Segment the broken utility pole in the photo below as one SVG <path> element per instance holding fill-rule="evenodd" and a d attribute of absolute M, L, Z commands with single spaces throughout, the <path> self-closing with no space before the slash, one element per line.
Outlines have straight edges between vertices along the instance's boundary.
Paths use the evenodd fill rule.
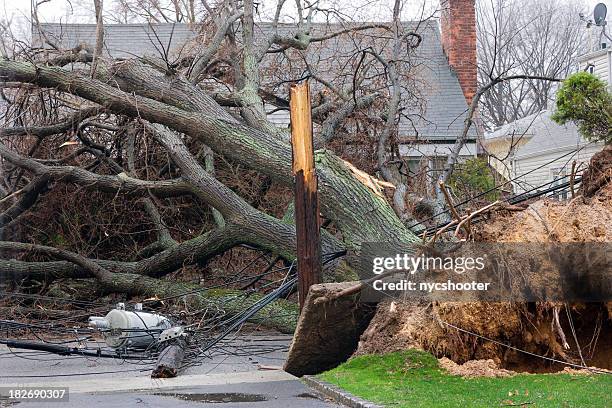
<path fill-rule="evenodd" d="M 168 345 L 161 351 L 154 369 L 151 374 L 151 378 L 173 378 L 177 376 L 182 366 L 182 363 L 185 357 L 186 344 L 186 340 L 182 338 L 177 338 L 173 343 Z"/>
<path fill-rule="evenodd" d="M 161 351 L 158 357 L 155 369 L 152 371 L 151 378 L 172 378 L 177 376 L 182 367 L 185 356 L 188 343 L 187 335 L 181 326 L 175 326 L 162 332 L 160 336 L 159 342 L 165 346 Z"/>
<path fill-rule="evenodd" d="M 300 310 L 303 306 L 310 286 L 321 282 L 321 257 L 319 211 L 319 206 L 317 188 L 317 179 L 315 170 L 310 97 L 308 81 L 291 85 L 290 99 L 291 136 L 293 161 L 293 173 L 295 177 L 295 216 L 297 247 L 298 271 L 298 285 Z"/>

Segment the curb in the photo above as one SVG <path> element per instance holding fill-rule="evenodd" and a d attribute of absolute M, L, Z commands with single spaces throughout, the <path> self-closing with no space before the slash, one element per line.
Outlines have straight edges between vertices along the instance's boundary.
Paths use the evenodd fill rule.
<path fill-rule="evenodd" d="M 319 392 L 335 401 L 351 408 L 384 408 L 380 405 L 378 405 L 357 397 L 327 382 L 320 380 L 313 376 L 305 375 L 301 379 L 304 383 Z"/>

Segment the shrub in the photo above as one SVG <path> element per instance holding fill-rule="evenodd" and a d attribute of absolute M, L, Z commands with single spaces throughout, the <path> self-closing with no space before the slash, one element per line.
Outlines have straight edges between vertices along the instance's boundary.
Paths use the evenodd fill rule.
<path fill-rule="evenodd" d="M 562 124 L 569 122 L 574 122 L 583 136 L 589 140 L 602 141 L 607 144 L 612 143 L 612 95 L 607 88 L 607 84 L 591 74 L 584 72 L 579 72 L 568 77 L 563 83 L 557 94 L 556 110 L 552 117 L 557 123 Z"/>
<path fill-rule="evenodd" d="M 457 165 L 449 181 L 449 185 L 458 196 L 470 197 L 482 193 L 491 189 L 495 186 L 495 179 L 493 173 L 486 160 L 481 158 L 471 158 Z M 494 200 L 498 198 L 498 191 L 491 191 L 483 197 L 489 200 Z"/>

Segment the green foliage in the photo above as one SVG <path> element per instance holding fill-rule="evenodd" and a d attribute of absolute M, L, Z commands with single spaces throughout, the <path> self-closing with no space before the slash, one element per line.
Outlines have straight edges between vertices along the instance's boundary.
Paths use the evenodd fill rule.
<path fill-rule="evenodd" d="M 60 234 L 61 233 L 57 233 L 55 234 L 54 234 L 49 237 L 49 241 L 50 245 L 61 248 L 66 248 L 69 244 L 64 235 Z"/>
<path fill-rule="evenodd" d="M 495 180 L 493 173 L 486 160 L 481 158 L 471 158 L 462 163 L 458 164 L 449 180 L 449 185 L 453 190 L 455 194 L 461 197 L 470 197 L 491 189 L 495 186 Z M 484 196 L 489 200 L 496 200 L 498 197 L 498 191 L 491 191 Z"/>
<path fill-rule="evenodd" d="M 607 84 L 591 74 L 584 72 L 579 72 L 568 77 L 563 83 L 557 94 L 556 110 L 551 118 L 561 125 L 570 122 L 574 122 L 583 136 L 589 140 L 602 141 L 607 144 L 612 143 L 612 95 L 607 88 Z"/>
<path fill-rule="evenodd" d="M 612 375 L 530 374 L 499 378 L 484 377 L 466 378 L 451 375 L 439 367 L 437 359 L 428 353 L 416 349 L 382 355 L 366 355 L 356 357 L 335 368 L 318 376 L 323 380 L 336 385 L 366 400 L 392 407 L 434 407 L 441 408 L 468 407 L 472 408 L 510 406 L 549 407 L 609 407 L 609 393 L 612 386 Z"/>

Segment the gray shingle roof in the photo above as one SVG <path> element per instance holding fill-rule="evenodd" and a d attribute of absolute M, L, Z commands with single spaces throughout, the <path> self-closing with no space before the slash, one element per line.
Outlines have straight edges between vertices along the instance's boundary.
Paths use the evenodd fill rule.
<path fill-rule="evenodd" d="M 423 91 L 423 95 L 426 101 L 424 119 L 415 124 L 420 134 L 428 138 L 455 139 L 462 132 L 468 108 L 467 104 L 458 80 L 457 76 L 450 66 L 442 48 L 439 29 L 437 24 L 428 23 L 422 29 L 423 42 L 417 50 L 417 58 L 421 63 L 422 68 L 420 72 Z M 472 126 L 468 135 L 472 138 L 476 139 L 476 128 Z M 403 134 L 409 135 L 409 127 L 404 127 Z"/>
<path fill-rule="evenodd" d="M 399 137 L 417 137 L 423 140 L 453 140 L 461 133 L 468 107 L 455 73 L 450 67 L 442 49 L 439 30 L 437 22 L 432 21 L 424 23 L 404 22 L 406 29 L 417 31 L 422 36 L 422 42 L 411 57 L 411 76 L 414 80 L 415 92 L 424 103 L 417 107 L 414 99 L 404 98 L 404 112 L 408 118 L 402 117 L 399 124 Z M 145 55 L 160 55 L 159 49 L 169 46 L 171 55 L 180 53 L 185 43 L 195 38 L 197 27 L 181 24 L 123 24 L 119 25 L 105 25 L 104 51 L 106 56 L 117 58 L 129 58 Z M 293 50 L 288 55 L 299 54 L 315 67 L 318 63 L 317 73 L 333 82 L 339 88 L 350 84 L 352 71 L 350 67 L 359 57 L 358 49 L 362 49 L 374 41 L 382 52 L 389 48 L 385 46 L 385 41 L 364 31 L 359 44 L 346 40 L 347 36 L 339 36 L 319 44 L 313 44 L 305 53 Z M 51 40 L 65 49 L 84 43 L 91 47 L 95 42 L 95 24 L 66 24 L 44 23 L 41 28 Z M 299 65 L 299 60 L 287 61 L 284 54 L 270 54 L 263 65 L 271 66 L 278 63 Z M 338 30 L 338 25 L 315 25 L 312 34 Z M 271 28 L 265 23 L 260 23 L 255 35 L 262 35 Z M 42 43 L 40 33 L 35 29 L 33 33 L 33 44 L 39 47 Z M 281 24 L 278 31 L 290 33 L 295 29 L 293 25 Z M 281 80 L 283 74 L 289 75 L 290 70 L 277 70 L 277 80 Z M 476 139 L 476 132 L 473 126 L 470 133 L 471 138 Z M 348 75 L 338 76 L 338 72 L 346 72 L 349 65 Z M 278 89 L 280 95 L 286 89 Z"/>
<path fill-rule="evenodd" d="M 552 112 L 544 110 L 502 126 L 493 132 L 486 135 L 486 141 L 496 138 L 509 137 L 513 136 L 517 138 L 523 135 L 527 137 L 531 137 L 527 143 L 517 149 L 514 157 L 519 158 L 539 152 L 563 148 L 575 148 L 588 142 L 580 134 L 577 127 L 572 123 L 560 125 L 551 119 Z"/>
<path fill-rule="evenodd" d="M 183 24 L 114 24 L 104 26 L 104 55 L 116 58 L 132 58 L 147 55 L 159 55 L 158 50 L 162 49 L 161 44 L 167 48 L 170 43 L 170 52 L 177 53 L 187 41 L 195 37 L 195 33 L 190 26 Z M 63 48 L 73 48 L 81 43 L 93 48 L 96 41 L 96 24 L 77 24 L 43 23 L 41 29 L 51 41 Z M 32 41 L 33 46 L 40 46 L 43 42 L 39 31 L 33 28 Z"/>

